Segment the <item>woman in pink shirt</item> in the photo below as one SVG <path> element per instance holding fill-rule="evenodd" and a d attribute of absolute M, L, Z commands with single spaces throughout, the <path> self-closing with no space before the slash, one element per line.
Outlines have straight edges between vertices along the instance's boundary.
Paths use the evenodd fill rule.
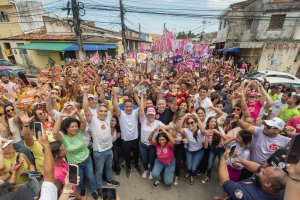
<path fill-rule="evenodd" d="M 151 133 L 148 139 L 155 147 L 157 158 L 156 158 L 152 172 L 152 176 L 155 181 L 154 186 L 158 186 L 160 182 L 160 175 L 163 170 L 164 170 L 164 181 L 166 185 L 170 185 L 173 183 L 174 177 L 175 166 L 174 151 L 175 140 L 174 139 L 164 128 L 155 128 Z M 157 134 L 156 138 L 153 138 L 154 133 L 158 131 L 161 131 Z"/>

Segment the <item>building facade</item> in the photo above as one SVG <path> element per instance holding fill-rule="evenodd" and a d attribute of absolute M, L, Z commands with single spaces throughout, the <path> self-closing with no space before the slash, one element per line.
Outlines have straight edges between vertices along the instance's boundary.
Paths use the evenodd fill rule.
<path fill-rule="evenodd" d="M 230 5 L 219 17 L 219 21 L 220 23 L 217 37 L 216 48 L 224 53 L 228 56 L 234 56 L 236 60 L 242 58 L 253 65 L 258 64 L 259 70 L 271 70 L 284 71 L 293 74 L 299 73 L 300 57 L 300 1 L 294 0 L 249 0 Z"/>

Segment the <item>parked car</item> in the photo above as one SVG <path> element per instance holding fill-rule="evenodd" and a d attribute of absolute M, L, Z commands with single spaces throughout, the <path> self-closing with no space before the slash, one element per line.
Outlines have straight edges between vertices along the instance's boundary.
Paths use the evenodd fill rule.
<path fill-rule="evenodd" d="M 0 59 L 0 67 L 2 67 L 9 68 L 12 74 L 13 73 L 16 77 L 18 74 L 18 72 L 23 72 L 25 75 L 26 71 L 23 67 L 22 67 L 15 65 L 8 61 L 4 59 Z"/>
<path fill-rule="evenodd" d="M 290 73 L 275 71 L 270 70 L 266 70 L 264 71 L 256 71 L 248 75 L 247 78 L 250 79 L 263 78 L 265 75 L 268 79 L 270 77 L 287 78 L 287 79 L 300 81 L 300 79 L 299 79 L 293 75 L 289 74 Z"/>
<path fill-rule="evenodd" d="M 8 76 L 10 72 L 11 74 L 12 72 L 13 71 L 9 68 L 5 67 L 0 67 L 0 77 L 3 76 Z M 29 83 L 30 85 L 31 83 L 31 85 L 35 83 L 35 80 L 31 78 L 29 78 L 25 75 Z M 19 78 L 17 74 L 16 77 L 17 78 Z"/>
<path fill-rule="evenodd" d="M 300 87 L 300 79 L 299 79 L 293 75 L 292 75 L 288 73 L 276 71 L 257 71 L 247 76 L 248 79 L 257 80 L 261 82 L 265 81 L 264 80 L 264 77 L 266 77 L 268 82 L 270 82 L 271 85 L 275 85 L 282 84 L 291 89 L 292 93 L 293 92 L 297 89 L 296 88 Z"/>

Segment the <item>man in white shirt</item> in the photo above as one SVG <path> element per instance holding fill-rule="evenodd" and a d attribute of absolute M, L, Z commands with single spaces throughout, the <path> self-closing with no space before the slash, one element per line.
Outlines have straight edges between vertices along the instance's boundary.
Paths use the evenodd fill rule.
<path fill-rule="evenodd" d="M 208 87 L 204 85 L 202 85 L 199 90 L 199 94 L 196 94 L 194 97 L 195 102 L 194 105 L 194 109 L 196 109 L 200 107 L 202 107 L 204 108 L 206 112 L 206 116 L 208 117 L 213 116 L 216 114 L 215 111 L 210 108 L 211 106 L 212 108 L 213 104 L 210 98 L 208 98 Z"/>
<path fill-rule="evenodd" d="M 112 139 L 110 121 L 111 121 L 112 115 L 113 110 L 109 111 L 106 105 L 102 104 L 98 107 L 96 117 L 91 111 L 89 105 L 87 92 L 85 89 L 83 100 L 83 108 L 85 115 L 87 121 L 90 129 L 93 140 L 93 155 L 95 163 L 95 172 L 97 188 L 98 192 L 98 196 L 102 197 L 102 176 L 104 171 L 106 176 L 108 185 L 119 186 L 119 182 L 113 180 L 112 173 L 112 160 L 113 162 Z"/>
<path fill-rule="evenodd" d="M 269 117 L 267 118 L 273 119 L 271 118 L 277 117 L 280 111 L 280 110 L 282 107 L 287 105 L 287 100 L 291 97 L 291 93 L 289 92 L 284 92 L 280 100 L 278 100 L 274 101 L 272 107 L 271 106 L 269 113 Z"/>
<path fill-rule="evenodd" d="M 115 112 L 116 115 L 119 119 L 121 134 L 122 144 L 125 157 L 126 166 L 127 166 L 126 176 L 129 178 L 131 174 L 131 164 L 130 166 L 131 152 L 134 160 L 135 168 L 141 176 L 142 172 L 139 166 L 139 144 L 138 135 L 139 137 L 138 128 L 138 109 L 134 110 L 133 109 L 133 104 L 132 100 L 128 99 L 124 100 L 124 105 L 125 111 L 123 111 L 119 108 L 118 104 L 117 93 L 118 92 L 117 88 L 113 88 L 113 105 Z"/>

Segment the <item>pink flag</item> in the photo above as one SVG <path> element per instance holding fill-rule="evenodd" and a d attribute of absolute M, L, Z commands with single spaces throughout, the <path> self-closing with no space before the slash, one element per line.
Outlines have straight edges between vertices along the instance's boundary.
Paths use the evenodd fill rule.
<path fill-rule="evenodd" d="M 97 63 L 100 61 L 99 54 L 97 50 L 94 54 L 95 55 L 92 55 L 91 59 L 90 57 L 90 62 Z"/>

